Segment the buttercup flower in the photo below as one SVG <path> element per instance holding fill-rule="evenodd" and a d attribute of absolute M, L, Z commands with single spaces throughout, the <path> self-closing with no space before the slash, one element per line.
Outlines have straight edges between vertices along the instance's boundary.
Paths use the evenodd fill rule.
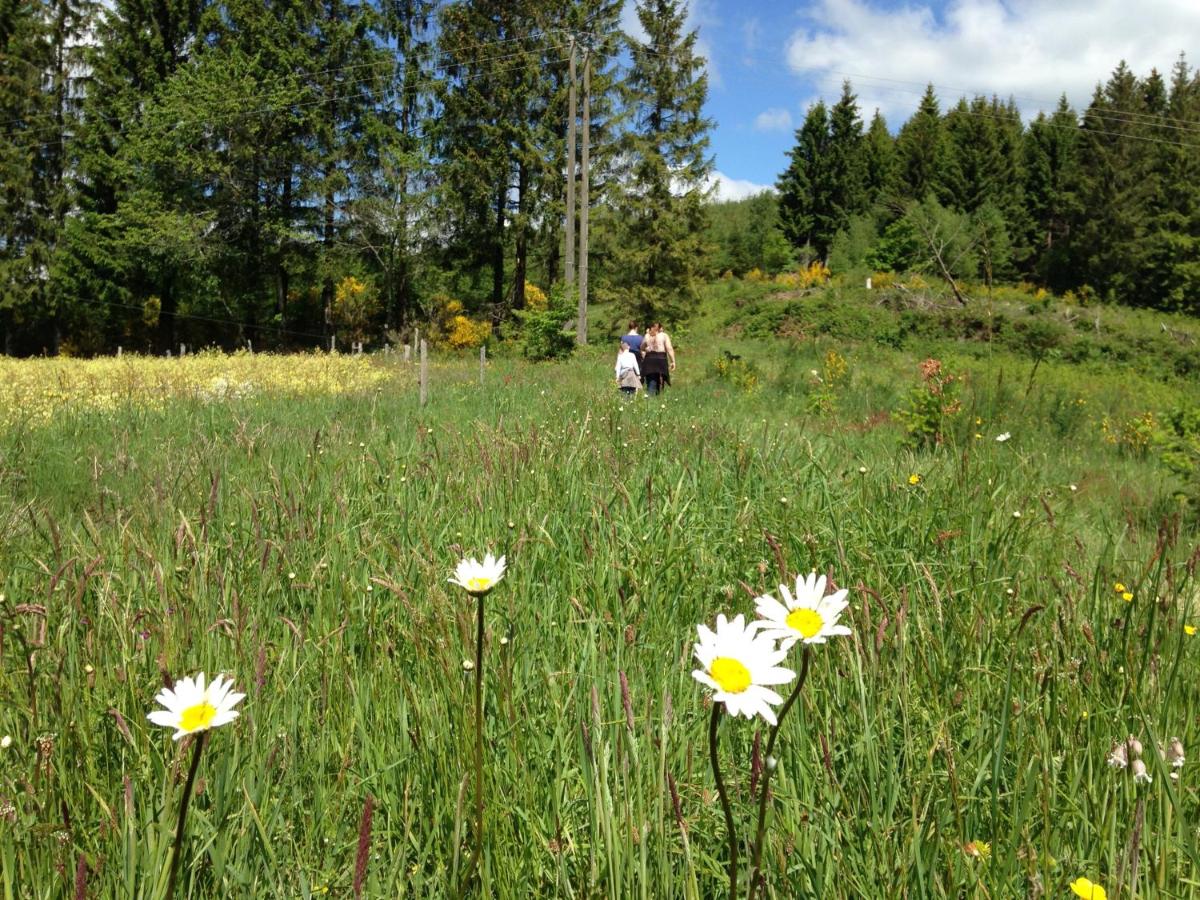
<path fill-rule="evenodd" d="M 1197 630 L 1196 625 L 1186 624 L 1182 627 L 1186 636 L 1194 636 Z"/>
<path fill-rule="evenodd" d="M 1105 889 L 1101 886 L 1094 883 L 1085 877 L 1080 877 L 1070 884 L 1071 891 L 1077 896 L 1089 900 L 1107 900 L 1107 895 Z"/>
<path fill-rule="evenodd" d="M 504 577 L 506 566 L 505 556 L 501 556 L 497 561 L 489 552 L 481 562 L 473 558 L 466 558 L 458 563 L 454 575 L 448 581 L 461 587 L 473 595 L 482 595 L 487 593 Z"/>
<path fill-rule="evenodd" d="M 152 711 L 147 717 L 152 723 L 177 730 L 172 739 L 178 740 L 187 735 L 208 730 L 229 723 L 240 715 L 234 708 L 244 698 L 246 694 L 232 692 L 233 682 L 220 674 L 206 686 L 205 673 L 193 677 L 185 677 L 178 680 L 173 689 L 163 688 L 156 697 L 155 702 L 166 708 Z"/>
<path fill-rule="evenodd" d="M 783 603 L 768 594 L 756 598 L 756 610 L 762 620 L 758 625 L 767 636 L 780 641 L 780 649 L 787 651 L 798 641 L 808 644 L 825 642 L 829 636 L 850 635 L 850 628 L 838 624 L 838 618 L 848 605 L 846 588 L 825 597 L 826 578 L 813 572 L 805 578 L 797 577 L 794 596 L 785 585 L 779 585 Z"/>
<path fill-rule="evenodd" d="M 908 481 L 909 484 L 914 486 L 920 484 L 922 479 L 920 475 L 916 473 L 914 473 L 909 476 Z"/>
<path fill-rule="evenodd" d="M 777 665 L 786 657 L 786 650 L 777 649 L 774 639 L 758 631 L 757 623 L 747 626 L 741 614 L 730 621 L 722 614 L 717 616 L 715 632 L 702 624 L 697 626 L 699 640 L 694 649 L 694 656 L 703 668 L 692 671 L 693 678 L 714 690 L 713 701 L 723 703 L 729 715 L 740 715 L 750 719 L 757 715 L 773 726 L 777 721 L 772 705 L 782 704 L 782 699 L 770 686 L 788 683 L 795 678 L 795 672 Z"/>

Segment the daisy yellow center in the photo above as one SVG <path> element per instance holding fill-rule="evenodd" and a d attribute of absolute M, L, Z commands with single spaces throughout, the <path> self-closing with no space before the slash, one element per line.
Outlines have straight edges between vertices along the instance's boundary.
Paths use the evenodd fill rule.
<path fill-rule="evenodd" d="M 751 675 L 747 667 L 738 660 L 728 657 L 717 657 L 713 662 L 710 668 L 710 675 L 726 693 L 742 693 L 751 685 Z"/>
<path fill-rule="evenodd" d="M 493 579 L 482 576 L 477 576 L 468 579 L 466 584 L 468 592 L 475 593 L 482 593 L 488 591 L 493 585 Z"/>
<path fill-rule="evenodd" d="M 814 609 L 802 607 L 791 611 L 786 620 L 787 626 L 793 630 L 800 633 L 805 639 L 809 639 L 819 634 L 824 625 L 821 615 Z"/>
<path fill-rule="evenodd" d="M 217 709 L 207 702 L 202 702 L 183 709 L 180 718 L 180 728 L 185 731 L 190 732 L 207 728 L 215 717 Z"/>

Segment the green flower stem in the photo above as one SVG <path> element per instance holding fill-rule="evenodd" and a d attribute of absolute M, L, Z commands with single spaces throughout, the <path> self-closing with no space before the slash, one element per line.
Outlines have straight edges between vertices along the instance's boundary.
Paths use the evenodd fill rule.
<path fill-rule="evenodd" d="M 761 879 L 761 862 L 762 852 L 765 841 L 767 803 L 770 779 L 773 773 L 773 767 L 767 763 L 764 767 L 759 805 L 756 837 L 753 844 L 750 881 L 747 898 L 753 900 Z M 807 645 L 803 648 L 801 669 L 796 685 L 777 716 L 777 721 L 770 731 L 763 760 L 771 760 L 779 731 L 784 719 L 802 692 L 809 671 L 810 649 Z"/>
<path fill-rule="evenodd" d="M 709 738 L 710 760 L 727 827 L 729 850 L 728 872 L 729 876 L 729 900 L 736 900 L 737 892 L 738 844 L 731 809 L 720 769 L 717 735 L 722 705 L 714 700 L 709 729 Z"/>
<path fill-rule="evenodd" d="M 181 801 L 175 838 L 170 861 L 168 882 L 165 896 L 167 900 L 172 900 L 177 876 L 179 859 L 185 827 L 185 823 L 202 752 L 207 739 L 207 731 L 199 733 L 194 739 L 194 751 Z"/>
<path fill-rule="evenodd" d="M 486 592 L 477 595 L 477 614 L 474 697 L 475 715 L 475 751 L 474 756 L 475 778 L 475 841 L 472 853 L 458 891 L 460 897 L 465 896 L 468 885 L 478 866 L 482 856 L 484 816 L 483 773 L 483 755 L 484 731 L 482 689 L 483 685 L 484 615 L 484 604 Z"/>

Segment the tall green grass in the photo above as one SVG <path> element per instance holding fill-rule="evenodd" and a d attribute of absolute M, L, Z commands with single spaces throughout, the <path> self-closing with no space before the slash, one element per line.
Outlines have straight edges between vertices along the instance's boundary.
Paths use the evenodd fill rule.
<path fill-rule="evenodd" d="M 179 894 L 193 897 L 350 895 L 365 797 L 376 803 L 363 893 L 374 898 L 451 896 L 470 852 L 472 602 L 445 581 L 461 554 L 507 553 L 510 573 L 488 602 L 486 841 L 478 882 L 482 897 L 700 897 L 724 890 L 724 825 L 707 765 L 703 692 L 690 676 L 694 626 L 720 612 L 753 614 L 752 596 L 815 567 L 850 589 L 852 638 L 818 648 L 802 700 L 781 734 L 765 869 L 769 896 L 1061 896 L 1077 875 L 1145 897 L 1199 896 L 1194 763 L 1176 784 L 1153 762 L 1153 785 L 1138 788 L 1104 764 L 1112 740 L 1134 732 L 1148 748 L 1174 734 L 1200 753 L 1199 643 L 1182 626 L 1200 620 L 1193 527 L 1179 518 L 1154 460 L 1102 442 L 1096 417 L 1127 414 L 1177 391 L 1045 365 L 1027 396 L 1021 359 L 965 360 L 964 410 L 946 446 L 922 455 L 900 449 L 901 429 L 887 418 L 917 381 L 912 354 L 842 347 L 851 367 L 832 416 L 805 411 L 806 380 L 827 346 L 735 345 L 766 369 L 765 387 L 748 395 L 705 373 L 721 342 L 681 342 L 678 384 L 660 400 L 619 401 L 600 351 L 557 365 L 495 361 L 482 388 L 473 362 L 441 368 L 424 410 L 403 367 L 379 394 L 275 403 L 271 397 L 61 418 L 45 428 L 16 427 L 0 436 L 0 731 L 14 740 L 0 755 L 0 897 L 70 897 L 83 856 L 87 896 L 157 897 L 162 889 L 187 753 L 144 719 L 165 677 L 224 670 L 248 693 L 240 720 L 211 737 L 190 819 Z M 721 731 L 726 777 L 745 838 L 753 831 L 749 754 L 755 725 L 729 721 Z M 1116 580 L 1131 586 L 1131 604 L 1113 593 Z"/>

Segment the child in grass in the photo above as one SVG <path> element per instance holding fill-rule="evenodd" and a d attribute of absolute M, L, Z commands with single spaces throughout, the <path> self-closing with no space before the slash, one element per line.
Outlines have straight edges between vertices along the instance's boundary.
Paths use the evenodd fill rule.
<path fill-rule="evenodd" d="M 640 368 L 636 355 L 631 351 L 630 346 L 626 341 L 622 339 L 615 367 L 616 380 L 620 391 L 628 395 L 634 395 L 640 386 Z"/>

